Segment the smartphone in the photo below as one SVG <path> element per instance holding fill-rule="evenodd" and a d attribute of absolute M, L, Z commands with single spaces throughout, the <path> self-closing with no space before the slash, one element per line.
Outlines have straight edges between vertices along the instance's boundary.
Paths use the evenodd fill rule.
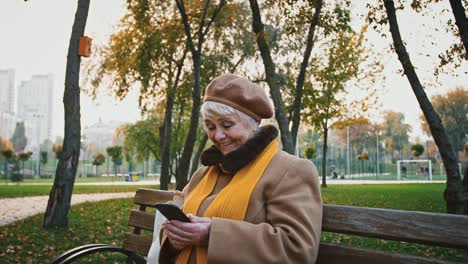
<path fill-rule="evenodd" d="M 168 220 L 176 220 L 184 222 L 190 222 L 189 218 L 183 212 L 179 207 L 173 204 L 163 203 L 159 203 L 155 205 L 156 209 L 160 211 Z"/>

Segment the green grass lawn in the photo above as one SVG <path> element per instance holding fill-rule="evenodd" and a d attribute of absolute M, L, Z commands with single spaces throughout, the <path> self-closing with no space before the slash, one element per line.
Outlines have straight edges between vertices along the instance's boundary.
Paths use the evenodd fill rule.
<path fill-rule="evenodd" d="M 125 180 L 122 176 L 116 177 L 111 176 L 109 177 L 76 177 L 75 179 L 75 183 L 83 183 L 104 182 L 124 182 Z M 51 184 L 52 186 L 54 179 L 52 178 L 27 178 L 20 182 L 12 182 L 10 179 L 6 180 L 2 176 L 0 179 L 0 184 L 8 183 L 11 184 L 27 184 L 32 183 Z M 159 179 L 159 177 L 146 177 L 145 180 L 155 180 Z"/>
<path fill-rule="evenodd" d="M 331 185 L 327 188 L 322 189 L 323 202 L 330 204 L 347 205 L 368 207 L 389 208 L 405 210 L 423 211 L 430 212 L 445 212 L 445 202 L 442 195 L 445 188 L 445 184 L 438 183 L 430 184 L 426 183 L 424 184 L 387 184 L 365 185 Z"/>
<path fill-rule="evenodd" d="M 72 207 L 69 214 L 69 227 L 65 229 L 44 230 L 42 226 L 43 214 L 0 228 L 0 263 L 43 263 L 72 247 L 90 243 L 109 243 L 121 246 L 125 232 L 131 231 L 127 226 L 129 212 L 134 206 L 131 199 L 117 199 L 94 203 L 86 203 Z M 434 212 L 444 212 L 445 208 L 442 194 L 445 187 L 443 184 L 416 184 L 396 185 L 332 185 L 321 191 L 325 203 L 333 204 L 388 208 Z M 468 263 L 468 253 L 457 250 L 372 239 L 360 238 L 353 236 L 324 233 L 321 238 L 326 241 L 339 242 L 343 244 L 404 253 L 435 257 L 441 259 Z M 88 259 L 82 263 L 121 263 L 125 261 L 112 254 L 113 260 Z M 127 186 L 132 188 L 137 186 Z"/>
<path fill-rule="evenodd" d="M 38 185 L 0 185 L 0 198 L 7 198 L 29 196 L 48 195 L 50 191 L 52 186 Z M 139 187 L 148 188 L 160 188 L 156 185 L 96 185 L 75 185 L 73 193 L 98 193 L 121 192 L 132 192 L 136 191 Z"/>
<path fill-rule="evenodd" d="M 347 176 L 346 180 L 368 180 L 389 181 L 394 181 L 399 180 L 397 174 L 379 174 L 377 177 L 374 173 L 374 175 L 365 176 L 361 175 L 356 175 L 352 177 L 351 176 Z M 429 180 L 429 176 L 423 176 L 412 174 L 407 174 L 406 178 L 402 181 L 407 180 L 412 180 L 427 181 Z M 446 181 L 446 175 L 437 174 L 433 174 L 432 176 L 432 180 L 435 181 Z"/>

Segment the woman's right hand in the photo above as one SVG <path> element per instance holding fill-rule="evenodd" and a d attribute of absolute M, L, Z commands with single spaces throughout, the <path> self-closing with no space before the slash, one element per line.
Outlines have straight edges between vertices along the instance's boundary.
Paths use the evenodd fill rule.
<path fill-rule="evenodd" d="M 169 241 L 174 249 L 179 250 L 181 250 L 187 246 L 189 246 L 185 244 L 181 244 L 178 242 L 168 234 L 168 237 Z"/>
<path fill-rule="evenodd" d="M 174 238 L 173 230 L 171 233 L 171 227 L 167 228 L 168 224 L 169 226 L 171 221 L 167 220 L 163 223 L 163 228 L 166 234 L 167 238 L 174 249 L 179 250 L 183 249 L 186 245 L 182 244 L 179 243 L 177 239 Z"/>
<path fill-rule="evenodd" d="M 207 245 L 208 243 L 211 224 L 211 218 L 203 217 L 198 217 L 190 215 L 189 216 L 191 222 L 189 223 L 182 222 L 175 220 L 170 221 L 165 224 L 165 228 L 167 236 L 173 247 L 180 250 L 187 246 L 198 245 Z"/>

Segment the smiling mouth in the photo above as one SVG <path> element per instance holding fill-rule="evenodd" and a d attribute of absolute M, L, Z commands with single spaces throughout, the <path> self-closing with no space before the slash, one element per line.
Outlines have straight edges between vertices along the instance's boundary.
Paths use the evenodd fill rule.
<path fill-rule="evenodd" d="M 232 142 L 229 142 L 225 143 L 220 143 L 219 145 L 224 148 L 232 144 Z"/>

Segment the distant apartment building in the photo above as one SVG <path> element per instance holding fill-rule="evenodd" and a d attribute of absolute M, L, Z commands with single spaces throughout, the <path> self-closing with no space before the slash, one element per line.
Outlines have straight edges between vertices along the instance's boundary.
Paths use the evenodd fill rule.
<path fill-rule="evenodd" d="M 14 114 L 14 81 L 15 73 L 13 69 L 8 69 L 4 70 L 0 70 L 0 136 L 9 139 L 12 135 L 15 127 L 16 121 L 16 117 Z"/>
<path fill-rule="evenodd" d="M 27 81 L 23 81 L 18 88 L 18 111 L 17 113 L 18 117 L 28 123 L 32 124 L 33 128 L 32 138 L 28 143 L 28 147 L 33 148 L 37 148 L 37 146 L 45 140 L 51 138 L 52 129 L 53 107 L 53 77 L 50 73 L 49 75 L 33 75 L 31 79 Z"/>
<path fill-rule="evenodd" d="M 17 117 L 11 113 L 0 111 L 0 135 L 1 137 L 6 139 L 10 139 L 13 135 L 17 120 Z"/>
<path fill-rule="evenodd" d="M 12 69 L 8 69 L 4 70 L 0 70 L 0 112 L 12 114 L 12 116 L 15 112 L 15 71 Z"/>
<path fill-rule="evenodd" d="M 98 152 L 106 153 L 106 148 L 113 145 L 113 136 L 116 128 L 123 124 L 122 122 L 112 121 L 105 123 L 104 124 L 100 118 L 98 123 L 93 124 L 82 129 L 82 140 L 88 147 L 88 149 L 94 152 Z"/>

